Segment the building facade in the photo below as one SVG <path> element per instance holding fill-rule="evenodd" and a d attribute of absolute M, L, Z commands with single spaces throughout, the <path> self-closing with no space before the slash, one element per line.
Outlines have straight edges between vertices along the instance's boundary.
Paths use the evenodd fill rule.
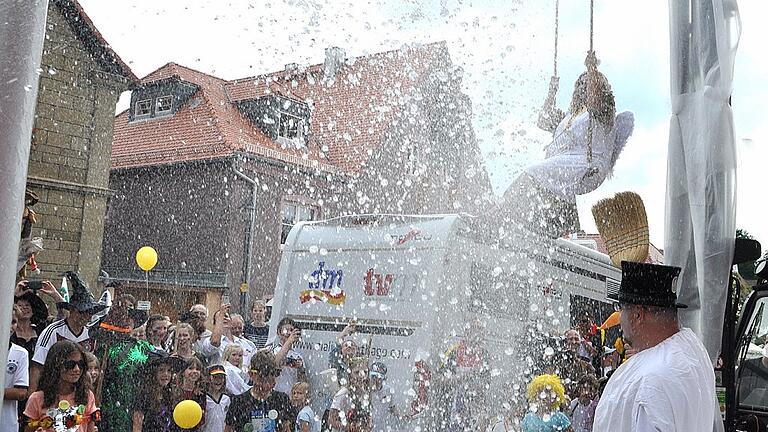
<path fill-rule="evenodd" d="M 78 3 L 74 0 L 50 0 L 47 18 L 47 24 L 41 64 L 38 96 L 28 170 L 27 188 L 39 196 L 40 200 L 33 208 L 39 221 L 33 225 L 32 237 L 42 237 L 44 250 L 37 257 L 42 278 L 51 279 L 68 270 L 78 271 L 93 288 L 100 272 L 104 217 L 110 192 L 108 186 L 114 114 L 118 96 L 138 81 L 127 65 L 113 52 Z"/>
<path fill-rule="evenodd" d="M 148 75 L 133 92 L 131 107 L 116 117 L 109 189 L 116 191 L 109 204 L 104 250 L 104 270 L 117 279 L 133 282 L 140 294 L 142 276 L 157 289 L 149 295 L 161 301 L 164 293 L 194 290 L 210 292 L 208 304 L 217 304 L 216 295 L 228 297 L 233 301 L 270 294 L 274 289 L 282 245 L 291 227 L 298 221 L 323 219 L 351 213 L 401 213 L 418 214 L 477 211 L 492 193 L 471 128 L 470 102 L 461 92 L 460 70 L 451 64 L 445 44 L 440 43 L 350 59 L 338 47 L 327 50 L 325 63 L 306 67 L 289 64 L 283 71 L 229 82 L 171 63 Z M 152 245 L 159 253 L 158 270 L 145 275 L 136 272 L 133 255 L 140 246 Z"/>

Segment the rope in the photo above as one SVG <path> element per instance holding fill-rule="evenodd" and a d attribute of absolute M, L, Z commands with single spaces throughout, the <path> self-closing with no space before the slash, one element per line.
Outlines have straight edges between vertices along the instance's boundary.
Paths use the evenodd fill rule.
<path fill-rule="evenodd" d="M 593 159 L 592 145 L 593 137 L 593 130 L 592 113 L 588 111 L 588 136 L 587 159 L 589 167 L 586 176 L 590 176 L 596 174 L 596 169 L 592 167 Z M 590 16 L 589 39 L 589 51 L 593 52 L 594 34 L 594 0 L 590 0 Z M 588 85 L 587 92 L 592 87 Z M 589 94 L 587 99 L 589 102 Z M 588 83 L 590 81 L 588 76 Z"/>
<path fill-rule="evenodd" d="M 593 52 L 593 47 L 594 31 L 593 33 L 594 25 L 594 0 L 590 0 L 590 29 L 589 50 Z"/>
<path fill-rule="evenodd" d="M 558 50 L 559 28 L 559 0 L 556 0 L 555 7 L 555 24 L 554 47 L 554 68 L 553 66 L 554 71 L 553 76 L 557 77 L 558 71 Z"/>

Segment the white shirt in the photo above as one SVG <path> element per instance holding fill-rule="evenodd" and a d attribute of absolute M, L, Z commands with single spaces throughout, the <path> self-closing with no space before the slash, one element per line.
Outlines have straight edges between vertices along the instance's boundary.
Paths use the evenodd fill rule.
<path fill-rule="evenodd" d="M 227 361 L 225 361 L 223 365 L 226 373 L 226 387 L 228 392 L 234 396 L 241 394 L 250 389 L 250 387 L 244 373 L 241 369 Z"/>
<path fill-rule="evenodd" d="M 386 384 L 382 384 L 382 387 L 379 391 L 371 392 L 371 409 L 372 425 L 373 432 L 385 432 L 391 430 L 399 430 L 399 425 L 395 424 L 396 419 L 392 414 L 392 410 L 395 405 L 392 398 L 393 390 Z"/>
<path fill-rule="evenodd" d="M 370 408 L 370 401 L 367 399 L 368 393 L 364 393 L 362 402 L 359 403 L 363 406 L 355 406 L 355 402 L 353 401 L 352 396 L 349 392 L 348 388 L 342 387 L 333 398 L 330 410 L 338 410 L 341 423 L 345 426 L 347 425 L 347 414 L 354 409 L 369 410 Z"/>
<path fill-rule="evenodd" d="M 537 180 L 537 182 L 562 199 L 573 202 L 576 195 L 581 195 L 595 190 L 605 179 L 611 171 L 615 148 L 620 147 L 617 142 L 617 135 L 625 141 L 633 126 L 633 120 L 630 113 L 621 113 L 622 118 L 615 122 L 614 128 L 609 130 L 605 125 L 594 119 L 590 121 L 589 114 L 585 111 L 574 115 L 569 112 L 557 127 L 553 140 L 546 148 L 546 159 L 527 167 L 525 171 Z M 590 122 L 592 126 L 592 134 L 591 147 L 593 156 L 591 165 L 587 160 L 589 138 L 588 133 Z M 596 175 L 585 176 L 591 168 L 599 169 Z M 630 115 L 629 121 L 623 121 Z"/>
<path fill-rule="evenodd" d="M 44 365 L 49 350 L 58 340 L 68 340 L 80 344 L 87 351 L 91 351 L 89 332 L 86 326 L 79 335 L 75 335 L 67 324 L 65 320 L 60 320 L 52 323 L 42 331 L 37 341 L 32 361 L 40 365 Z"/>
<path fill-rule="evenodd" d="M 252 357 L 257 350 L 256 345 L 248 339 L 232 335 L 232 339 L 228 339 L 227 337 L 222 335 L 221 342 L 219 349 L 219 357 L 223 356 L 224 351 L 227 346 L 231 344 L 235 344 L 240 345 L 243 349 L 243 365 L 249 366 Z"/>
<path fill-rule="evenodd" d="M 205 422 L 203 432 L 219 432 L 224 431 L 226 415 L 231 402 L 230 396 L 222 394 L 218 402 L 209 395 L 206 395 Z"/>
<path fill-rule="evenodd" d="M 286 355 L 284 363 L 281 367 L 281 374 L 276 378 L 275 391 L 283 392 L 290 395 L 292 387 L 298 380 L 298 375 L 299 365 L 303 366 L 304 362 L 303 358 L 297 351 L 290 349 Z M 282 345 L 278 343 L 272 344 L 272 350 L 275 355 L 282 349 Z"/>
<path fill-rule="evenodd" d="M 655 431 L 674 432 L 711 431 L 720 409 L 715 397 L 715 380 L 713 367 L 703 345 L 690 328 L 684 328 L 654 347 L 639 352 L 619 367 L 610 379 L 598 404 L 593 428 L 593 432 L 640 432 Z"/>
<path fill-rule="evenodd" d="M 301 423 L 308 423 L 310 427 L 310 432 L 320 432 L 321 427 L 321 423 L 320 419 L 316 416 L 313 410 L 308 406 L 304 406 L 300 411 L 297 416 L 295 424 L 294 432 L 301 432 Z"/>
<path fill-rule="evenodd" d="M 29 363 L 27 350 L 18 345 L 11 343 L 8 353 L 8 358 L 5 375 L 5 384 L 6 388 L 28 388 L 29 384 Z M 1 423 L 0 421 L 0 432 L 19 432 L 18 417 L 18 401 L 5 399 L 0 412 Z"/>
<path fill-rule="evenodd" d="M 221 352 L 219 348 L 211 344 L 211 337 L 209 333 L 207 336 L 202 337 L 195 342 L 194 347 L 195 352 L 205 358 L 207 365 L 221 364 Z M 223 342 L 223 335 L 222 340 Z"/>

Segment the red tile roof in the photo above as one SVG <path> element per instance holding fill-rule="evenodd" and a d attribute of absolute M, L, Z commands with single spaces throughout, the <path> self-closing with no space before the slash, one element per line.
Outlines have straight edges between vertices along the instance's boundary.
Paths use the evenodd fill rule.
<path fill-rule="evenodd" d="M 171 77 L 199 85 L 201 89 L 173 116 L 129 123 L 127 110 L 116 117 L 111 168 L 126 168 L 206 159 L 227 156 L 237 152 L 246 152 L 299 165 L 311 166 L 334 172 L 356 173 L 362 170 L 375 148 L 379 145 L 415 89 L 434 67 L 438 67 L 448 56 L 444 42 L 416 48 L 386 52 L 348 60 L 340 69 L 333 84 L 323 82 L 323 65 L 314 65 L 298 72 L 281 71 L 249 78 L 226 81 L 174 63 L 167 64 L 141 80 L 144 84 Z M 276 94 L 306 102 L 311 108 L 311 139 L 307 149 L 288 148 L 272 140 L 255 126 L 237 108 L 233 102 L 266 96 Z"/>

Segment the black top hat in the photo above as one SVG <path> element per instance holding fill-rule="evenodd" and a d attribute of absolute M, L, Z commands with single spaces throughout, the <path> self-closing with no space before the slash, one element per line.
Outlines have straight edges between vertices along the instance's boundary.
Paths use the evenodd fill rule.
<path fill-rule="evenodd" d="M 611 294 L 607 297 L 621 303 L 674 308 L 686 308 L 688 306 L 677 302 L 678 278 L 681 268 L 662 265 L 622 261 L 622 279 L 618 294 Z"/>
<path fill-rule="evenodd" d="M 69 302 L 60 303 L 60 307 L 65 309 L 76 310 L 79 312 L 86 312 L 95 314 L 109 307 L 103 303 L 96 302 L 84 281 L 81 280 L 78 273 L 70 271 L 63 273 L 70 283 L 69 286 L 70 297 Z"/>

